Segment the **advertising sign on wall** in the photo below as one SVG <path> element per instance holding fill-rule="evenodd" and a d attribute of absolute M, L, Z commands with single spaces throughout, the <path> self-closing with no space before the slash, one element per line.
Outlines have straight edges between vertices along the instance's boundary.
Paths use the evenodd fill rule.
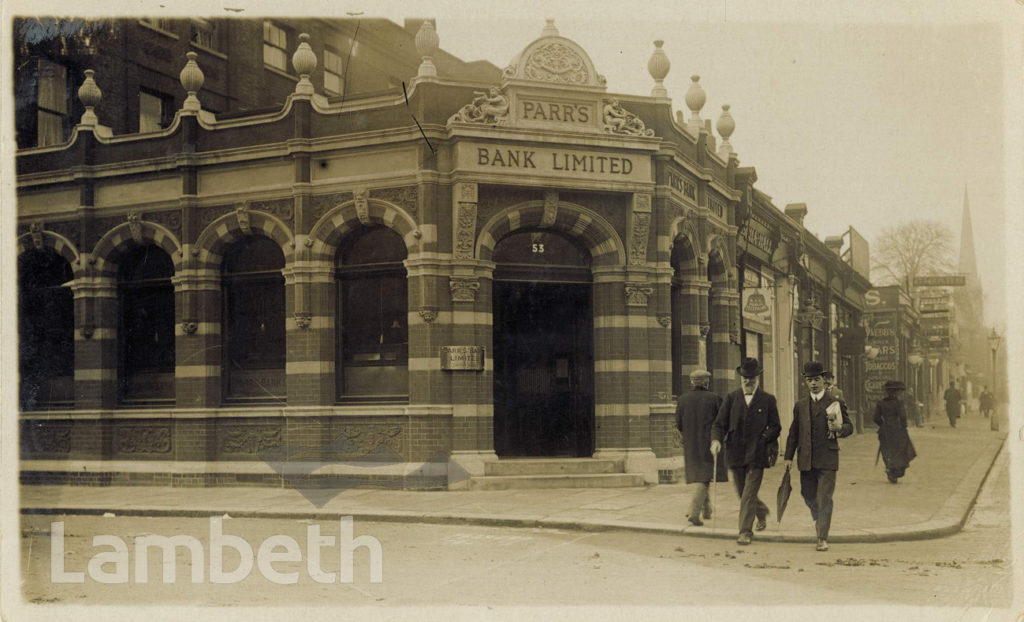
<path fill-rule="evenodd" d="M 742 298 L 742 309 L 744 320 L 751 320 L 770 328 L 772 321 L 772 292 L 771 288 L 744 288 Z"/>
<path fill-rule="evenodd" d="M 864 388 L 869 405 L 885 396 L 883 385 L 888 380 L 899 379 L 900 371 L 899 332 L 897 322 L 897 312 L 875 312 L 865 314 L 866 322 L 866 344 L 870 349 L 865 358 L 865 383 Z"/>

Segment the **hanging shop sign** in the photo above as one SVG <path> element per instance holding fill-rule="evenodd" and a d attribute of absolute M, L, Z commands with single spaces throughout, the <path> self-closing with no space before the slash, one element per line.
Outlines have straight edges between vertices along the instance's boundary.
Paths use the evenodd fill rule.
<path fill-rule="evenodd" d="M 780 236 L 778 228 L 773 226 L 755 214 L 751 214 L 747 220 L 741 232 L 740 245 L 745 252 L 753 252 L 766 261 L 770 261 L 778 245 Z"/>
<path fill-rule="evenodd" d="M 922 276 L 914 277 L 913 282 L 913 286 L 917 287 L 944 286 L 966 286 L 966 275 L 933 275 L 931 276 Z"/>

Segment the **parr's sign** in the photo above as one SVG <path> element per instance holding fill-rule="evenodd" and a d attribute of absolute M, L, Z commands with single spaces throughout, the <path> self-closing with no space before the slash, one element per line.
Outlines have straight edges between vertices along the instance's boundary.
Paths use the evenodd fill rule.
<path fill-rule="evenodd" d="M 480 346 L 453 346 L 441 346 L 441 370 L 461 370 L 482 371 L 484 368 L 484 347 Z"/>
<path fill-rule="evenodd" d="M 575 179 L 586 178 L 611 181 L 650 181 L 650 158 L 646 155 L 585 150 L 511 146 L 499 146 L 459 143 L 456 153 L 457 165 L 459 169 L 497 173 L 519 173 L 533 175 L 564 175 Z"/>

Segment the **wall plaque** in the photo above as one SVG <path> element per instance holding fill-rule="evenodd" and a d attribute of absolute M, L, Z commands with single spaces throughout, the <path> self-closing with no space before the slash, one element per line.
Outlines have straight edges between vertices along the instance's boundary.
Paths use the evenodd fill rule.
<path fill-rule="evenodd" d="M 482 371 L 484 367 L 485 348 L 482 346 L 441 346 L 441 370 L 463 370 Z"/>

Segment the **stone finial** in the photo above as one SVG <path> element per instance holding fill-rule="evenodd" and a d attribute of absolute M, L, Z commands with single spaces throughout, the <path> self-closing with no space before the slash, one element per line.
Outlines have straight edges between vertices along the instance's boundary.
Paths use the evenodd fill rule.
<path fill-rule="evenodd" d="M 314 87 L 309 77 L 315 69 L 317 65 L 317 58 L 309 43 L 310 36 L 306 33 L 301 33 L 298 38 L 299 44 L 292 56 L 292 65 L 300 77 L 298 84 L 297 82 L 295 93 L 305 95 L 311 95 L 315 92 Z"/>
<path fill-rule="evenodd" d="M 671 64 L 669 59 L 662 48 L 663 44 L 663 40 L 654 40 L 655 49 L 648 62 L 647 67 L 650 74 L 655 81 L 655 85 L 651 93 L 651 97 L 662 98 L 668 98 L 668 93 L 663 82 L 669 72 Z"/>
<path fill-rule="evenodd" d="M 560 36 L 560 34 L 554 22 L 555 22 L 554 18 L 546 18 L 546 23 L 544 29 L 542 30 L 541 37 L 555 37 Z"/>
<path fill-rule="evenodd" d="M 193 51 L 186 52 L 188 61 L 179 74 L 179 78 L 182 85 L 187 92 L 187 96 L 183 104 L 183 109 L 190 111 L 197 111 L 201 110 L 201 104 L 197 96 L 197 92 L 201 89 L 205 81 L 205 77 L 196 61 L 197 53 Z"/>
<path fill-rule="evenodd" d="M 436 67 L 432 61 L 432 57 L 439 48 L 439 38 L 434 25 L 430 20 L 424 20 L 415 37 L 415 47 L 420 54 L 422 60 L 418 70 L 417 77 L 424 78 L 435 78 L 438 76 Z"/>
<path fill-rule="evenodd" d="M 699 82 L 701 76 L 692 74 L 691 79 L 692 83 L 685 96 L 685 101 L 687 106 L 691 112 L 691 116 L 687 126 L 694 134 L 699 134 L 703 127 L 703 123 L 700 116 L 700 112 L 706 101 L 706 95 L 702 87 Z"/>
<path fill-rule="evenodd" d="M 735 122 L 729 111 L 730 106 L 726 104 L 722 106 L 722 112 L 716 124 L 716 128 L 722 139 L 722 143 L 718 148 L 717 155 L 724 160 L 728 160 L 730 156 L 733 152 L 733 148 L 729 140 L 735 128 Z"/>
<path fill-rule="evenodd" d="M 85 111 L 82 116 L 81 121 L 81 125 L 98 125 L 98 118 L 93 110 L 100 102 L 103 94 L 94 79 L 95 72 L 91 68 L 84 71 L 86 77 L 83 83 L 78 90 L 78 95 L 80 100 L 85 107 Z"/>

